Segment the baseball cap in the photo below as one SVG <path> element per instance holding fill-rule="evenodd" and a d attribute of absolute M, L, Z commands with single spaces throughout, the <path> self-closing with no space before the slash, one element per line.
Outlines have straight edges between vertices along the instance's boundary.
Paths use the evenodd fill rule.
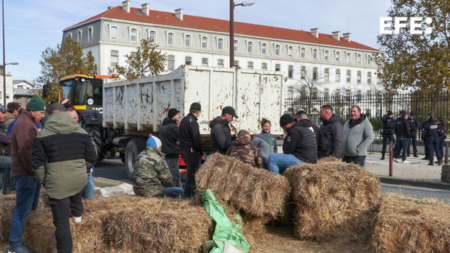
<path fill-rule="evenodd" d="M 439 116 L 438 121 L 444 122 L 446 120 L 442 117 L 440 117 Z"/>
<path fill-rule="evenodd" d="M 0 112 L 2 112 L 6 113 L 8 110 L 2 105 L 0 105 Z"/>
<path fill-rule="evenodd" d="M 393 115 L 393 112 L 389 110 L 390 111 L 387 111 L 388 116 L 389 115 Z"/>
<path fill-rule="evenodd" d="M 301 112 L 305 113 L 307 112 L 303 109 L 301 108 L 297 110 L 296 114 L 303 113 Z"/>
<path fill-rule="evenodd" d="M 295 121 L 293 117 L 292 116 L 288 114 L 285 114 L 280 117 L 280 126 L 283 127 L 290 123 L 293 123 Z"/>
<path fill-rule="evenodd" d="M 156 149 L 162 146 L 162 142 L 161 141 L 158 137 L 151 135 L 150 135 L 147 141 L 146 146 L 148 146 L 152 147 Z"/>
<path fill-rule="evenodd" d="M 223 108 L 222 110 L 222 114 L 223 116 L 226 112 L 227 113 L 231 115 L 236 118 L 240 118 L 236 115 L 235 109 L 234 108 L 230 106 L 227 106 Z"/>

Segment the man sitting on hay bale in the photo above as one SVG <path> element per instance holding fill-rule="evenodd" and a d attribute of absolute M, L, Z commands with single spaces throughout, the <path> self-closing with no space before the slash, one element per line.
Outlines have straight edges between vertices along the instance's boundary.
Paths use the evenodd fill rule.
<path fill-rule="evenodd" d="M 245 130 L 240 130 L 238 133 L 237 138 L 234 142 L 234 145 L 229 148 L 227 152 L 228 156 L 236 157 L 243 162 L 251 165 L 258 168 L 264 168 L 264 164 L 260 150 L 254 145 L 251 142 L 251 137 L 249 132 Z"/>
<path fill-rule="evenodd" d="M 137 156 L 134 164 L 133 165 L 134 170 L 133 179 L 133 187 L 134 193 L 138 196 L 149 197 L 147 196 L 160 197 L 166 196 L 171 197 L 184 197 L 184 192 L 182 188 L 173 187 L 173 180 L 164 155 L 161 151 L 162 144 L 159 138 L 151 135 L 147 141 L 147 148 Z"/>
<path fill-rule="evenodd" d="M 313 130 L 305 126 L 299 122 L 295 123 L 294 118 L 288 114 L 284 114 L 280 119 L 280 125 L 287 135 L 284 140 L 283 149 L 284 154 L 271 154 L 268 158 L 268 167 L 270 171 L 278 174 L 283 173 L 286 168 L 303 163 L 317 163 L 317 144 L 315 135 Z"/>

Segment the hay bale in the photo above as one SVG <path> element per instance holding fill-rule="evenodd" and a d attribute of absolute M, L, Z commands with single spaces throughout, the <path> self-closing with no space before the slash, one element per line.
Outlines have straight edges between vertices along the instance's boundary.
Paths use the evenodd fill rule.
<path fill-rule="evenodd" d="M 320 164 L 332 163 L 336 162 L 340 162 L 341 160 L 333 156 L 326 156 L 328 157 L 323 157 L 317 160 L 317 163 Z"/>
<path fill-rule="evenodd" d="M 204 163 L 196 174 L 197 191 L 203 192 L 209 189 L 213 192 L 217 199 L 220 199 L 239 209 L 244 211 L 250 215 L 261 217 L 268 215 L 275 217 L 282 214 L 285 201 L 289 194 L 290 190 L 289 183 L 286 178 L 263 169 L 258 169 L 237 159 L 216 153 L 208 158 L 208 160 Z"/>
<path fill-rule="evenodd" d="M 199 204 L 193 204 L 188 200 L 148 198 L 143 198 L 139 201 L 145 203 L 142 207 L 129 209 L 118 213 L 108 218 L 105 223 L 105 238 L 111 247 L 117 250 L 135 252 L 200 252 L 203 245 L 212 237 L 212 220 L 206 212 L 203 206 Z"/>
<path fill-rule="evenodd" d="M 323 241 L 338 238 L 343 242 L 350 241 L 365 243 L 370 239 L 372 225 L 380 198 L 380 182 L 378 178 L 357 165 L 340 162 L 335 162 L 324 164 L 304 164 L 291 167 L 286 170 L 283 175 L 287 177 L 292 187 L 292 192 L 291 196 L 295 204 L 294 219 L 296 236 L 303 239 L 312 239 Z"/>
<path fill-rule="evenodd" d="M 16 203 L 16 199 L 15 195 L 3 195 L 1 196 L 0 197 L 0 204 L 1 202 L 0 209 L 0 241 L 1 243 L 5 243 L 9 242 L 9 234 L 12 218 L 12 214 Z"/>
<path fill-rule="evenodd" d="M 405 197 L 397 194 L 390 193 L 382 195 L 380 211 L 376 220 L 374 237 L 373 242 L 376 252 L 402 253 L 405 252 L 429 252 L 440 253 L 449 252 L 450 248 L 450 206 L 443 203 L 435 199 L 417 199 L 409 197 Z"/>

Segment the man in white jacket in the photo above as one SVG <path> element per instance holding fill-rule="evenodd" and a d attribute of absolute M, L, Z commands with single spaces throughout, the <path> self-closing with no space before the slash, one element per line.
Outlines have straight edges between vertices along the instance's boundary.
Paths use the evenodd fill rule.
<path fill-rule="evenodd" d="M 344 130 L 343 128 L 344 136 L 344 146 L 343 154 L 344 156 L 343 161 L 349 163 L 354 163 L 360 165 L 361 167 L 365 167 L 365 161 L 367 154 L 367 149 L 369 145 L 373 142 L 374 138 L 373 129 L 371 124 L 368 118 L 361 114 L 361 110 L 359 106 L 353 105 L 350 110 L 350 118 L 344 125 Z"/>

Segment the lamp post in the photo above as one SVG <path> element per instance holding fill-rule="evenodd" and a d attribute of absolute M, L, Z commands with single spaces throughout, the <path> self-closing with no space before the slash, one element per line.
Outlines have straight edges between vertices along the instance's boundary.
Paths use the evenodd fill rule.
<path fill-rule="evenodd" d="M 237 6 L 244 6 L 244 7 L 253 5 L 255 3 L 252 1 L 246 1 L 242 3 L 236 4 L 235 5 L 234 0 L 230 0 L 230 68 L 234 67 L 234 7 Z"/>

